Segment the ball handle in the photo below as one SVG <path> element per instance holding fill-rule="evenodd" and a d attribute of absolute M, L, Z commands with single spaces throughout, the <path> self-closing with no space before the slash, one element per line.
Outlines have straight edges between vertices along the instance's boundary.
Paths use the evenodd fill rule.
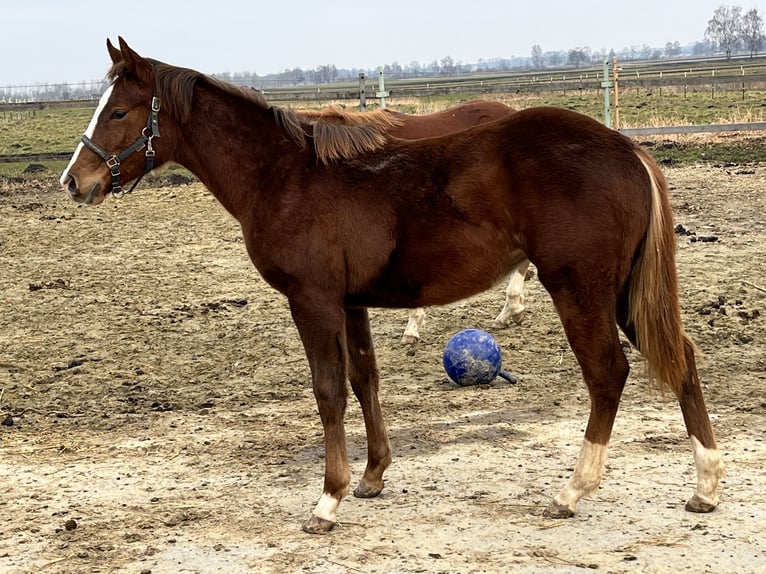
<path fill-rule="evenodd" d="M 512 384 L 516 384 L 518 381 L 517 377 L 507 371 L 503 370 L 498 371 L 498 376 L 504 379 L 508 382 Z"/>

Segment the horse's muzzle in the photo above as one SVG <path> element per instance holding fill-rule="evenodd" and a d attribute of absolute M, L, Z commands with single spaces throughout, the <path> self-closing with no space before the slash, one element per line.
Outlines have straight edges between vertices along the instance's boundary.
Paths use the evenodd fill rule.
<path fill-rule="evenodd" d="M 75 198 L 79 196 L 78 186 L 76 180 L 72 175 L 68 175 L 65 181 L 60 182 L 63 190 L 69 193 L 70 197 Z"/>
<path fill-rule="evenodd" d="M 76 180 L 72 175 L 69 175 L 66 180 L 62 183 L 62 187 L 69 195 L 71 199 L 79 203 L 89 204 L 97 204 L 104 200 L 101 194 L 101 184 L 97 183 L 92 186 L 89 192 L 85 196 L 81 193 Z"/>

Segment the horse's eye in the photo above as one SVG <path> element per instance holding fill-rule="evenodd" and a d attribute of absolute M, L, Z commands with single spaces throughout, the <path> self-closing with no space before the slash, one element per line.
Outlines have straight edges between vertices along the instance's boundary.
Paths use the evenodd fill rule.
<path fill-rule="evenodd" d="M 111 115 L 111 119 L 115 119 L 119 120 L 124 118 L 126 116 L 127 112 L 123 110 L 115 110 Z"/>

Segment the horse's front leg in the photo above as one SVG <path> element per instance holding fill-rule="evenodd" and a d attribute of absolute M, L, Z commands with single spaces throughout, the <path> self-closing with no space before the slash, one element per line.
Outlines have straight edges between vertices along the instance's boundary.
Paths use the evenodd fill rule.
<path fill-rule="evenodd" d="M 418 308 L 414 309 L 410 309 L 408 322 L 402 337 L 402 344 L 416 344 L 420 339 L 420 329 L 422 329 L 425 323 L 425 310 L 422 308 Z"/>
<path fill-rule="evenodd" d="M 384 487 L 383 474 L 392 461 L 391 448 L 378 398 L 379 378 L 367 309 L 347 309 L 346 325 L 349 379 L 355 395 L 360 403 L 364 418 L 368 447 L 367 465 L 363 477 L 354 491 L 355 497 L 368 498 L 377 496 Z"/>
<path fill-rule="evenodd" d="M 324 490 L 311 516 L 303 525 L 303 530 L 309 533 L 328 533 L 336 525 L 336 511 L 343 497 L 349 492 L 350 476 L 344 426 L 344 415 L 347 401 L 346 368 L 345 316 L 341 306 L 317 296 L 303 294 L 303 297 L 290 297 L 290 306 L 293 318 L 301 337 L 311 369 L 313 388 L 324 432 L 325 462 Z"/>

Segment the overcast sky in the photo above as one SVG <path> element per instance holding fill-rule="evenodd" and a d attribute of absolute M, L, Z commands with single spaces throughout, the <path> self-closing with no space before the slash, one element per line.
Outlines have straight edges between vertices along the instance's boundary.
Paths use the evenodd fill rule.
<path fill-rule="evenodd" d="M 702 40 L 708 21 L 721 4 L 742 6 L 744 12 L 754 7 L 766 16 L 766 0 L 728 3 L 715 0 L 384 0 L 94 0 L 3 0 L 0 12 L 0 86 L 102 79 L 110 62 L 105 46 L 105 38 L 120 35 L 140 54 L 207 73 L 252 72 L 263 75 L 294 68 L 313 69 L 321 65 L 368 69 L 395 62 L 404 66 L 416 60 L 422 65 L 450 56 L 456 62 L 473 63 L 481 59 L 530 55 L 533 44 L 539 44 L 545 52 L 582 47 L 611 50 L 642 44 L 663 48 L 667 42 L 691 43 Z"/>

